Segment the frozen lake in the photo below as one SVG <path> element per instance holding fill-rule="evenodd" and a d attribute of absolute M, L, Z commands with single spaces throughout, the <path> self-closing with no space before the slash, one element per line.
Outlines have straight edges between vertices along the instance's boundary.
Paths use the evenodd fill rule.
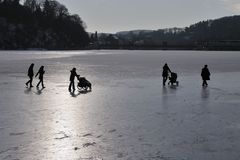
<path fill-rule="evenodd" d="M 43 51 L 0 51 L 0 160 L 6 160 L 146 160 L 240 160 L 240 63 L 240 52 L 174 51 L 103 51 L 57 51 L 53 52 Z M 73 67 L 77 67 L 77 73 L 91 81 L 93 88 L 92 92 L 69 94 L 68 89 L 70 71 Z M 41 65 L 45 65 L 45 90 L 37 90 L 34 86 L 31 90 L 24 87 L 27 79 L 27 69 L 31 63 L 35 63 L 34 70 L 36 74 Z M 180 85 L 178 87 L 162 86 L 162 67 L 166 61 L 173 72 L 178 73 Z M 200 75 L 201 69 L 207 63 L 212 74 L 208 88 L 202 88 Z M 35 78 L 33 82 L 35 87 L 39 79 Z"/>

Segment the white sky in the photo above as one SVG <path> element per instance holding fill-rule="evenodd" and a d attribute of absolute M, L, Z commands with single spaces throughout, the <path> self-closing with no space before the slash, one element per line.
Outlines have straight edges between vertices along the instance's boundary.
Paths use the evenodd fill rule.
<path fill-rule="evenodd" d="M 79 15 L 87 25 L 87 31 L 92 32 L 96 31 L 101 32 L 105 32 L 114 33 L 120 31 L 132 30 L 137 29 L 156 29 L 172 27 L 185 27 L 189 25 L 203 20 L 219 18 L 224 16 L 228 16 L 240 14 L 240 0 L 57 0 L 66 6 L 71 14 L 79 14 Z"/>

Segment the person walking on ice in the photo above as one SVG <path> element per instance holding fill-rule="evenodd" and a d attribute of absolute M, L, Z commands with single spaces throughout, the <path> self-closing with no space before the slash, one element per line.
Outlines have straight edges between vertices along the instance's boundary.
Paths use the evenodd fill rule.
<path fill-rule="evenodd" d="M 37 77 L 39 74 L 39 81 L 36 87 L 38 88 L 40 84 L 42 84 L 42 88 L 46 88 L 45 87 L 43 83 L 43 76 L 45 72 L 44 70 L 44 66 L 41 66 L 35 77 Z"/>
<path fill-rule="evenodd" d="M 69 72 L 71 72 L 70 76 L 70 80 L 69 89 L 68 87 L 69 92 L 71 92 L 71 88 L 72 88 L 74 93 L 75 89 L 75 86 L 74 81 L 75 77 L 77 77 L 78 76 L 76 72 L 76 68 L 74 68 Z"/>
<path fill-rule="evenodd" d="M 27 88 L 29 83 L 30 83 L 30 88 L 33 87 L 32 83 L 34 74 L 33 67 L 34 67 L 34 63 L 32 63 L 29 68 L 28 71 L 28 73 L 29 81 L 28 81 L 25 83 L 26 85 Z"/>
<path fill-rule="evenodd" d="M 205 65 L 203 69 L 202 67 L 201 76 L 203 81 L 202 86 L 205 87 L 203 86 L 208 86 L 207 80 L 210 80 L 210 75 L 211 75 L 208 68 L 208 65 Z"/>
<path fill-rule="evenodd" d="M 169 72 L 171 73 L 171 71 L 166 62 L 165 65 L 163 67 L 162 78 L 163 76 L 163 86 L 165 86 L 165 84 L 168 78 Z"/>

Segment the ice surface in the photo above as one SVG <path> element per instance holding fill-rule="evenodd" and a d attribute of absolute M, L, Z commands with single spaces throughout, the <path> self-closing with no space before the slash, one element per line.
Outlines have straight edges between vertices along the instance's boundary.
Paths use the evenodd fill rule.
<path fill-rule="evenodd" d="M 128 160 L 240 160 L 240 81 L 240 52 L 173 51 L 102 51 L 73 51 L 69 52 L 59 51 L 54 52 L 42 51 L 15 52 L 1 51 L 0 58 L 0 159 L 7 160 L 17 159 L 22 160 L 106 160 L 113 160 L 117 159 Z M 94 89 L 90 92 L 76 92 L 72 95 L 68 91 L 70 69 L 77 67 L 77 72 L 91 81 Z M 35 63 L 35 74 L 41 65 L 45 65 L 45 89 L 27 89 L 24 84 L 27 80 L 27 69 L 31 63 Z M 162 86 L 161 68 L 166 61 L 173 72 L 178 73 L 180 85 L 178 87 Z M 200 73 L 204 64 L 208 64 L 212 75 L 207 88 L 202 88 Z M 34 79 L 34 86 L 39 81 Z"/>

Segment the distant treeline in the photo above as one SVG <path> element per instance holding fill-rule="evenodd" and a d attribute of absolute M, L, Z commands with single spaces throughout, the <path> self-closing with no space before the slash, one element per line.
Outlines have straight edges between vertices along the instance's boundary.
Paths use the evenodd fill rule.
<path fill-rule="evenodd" d="M 0 49 L 36 49 L 61 50 L 80 49 L 182 49 L 227 50 L 240 50 L 240 16 L 225 17 L 214 20 L 203 21 L 184 28 L 173 28 L 154 30 L 139 30 L 120 32 L 113 34 L 97 34 L 97 32 L 89 36 L 85 29 L 85 24 L 77 14 L 71 15 L 66 7 L 55 0 L 25 0 L 21 3 L 17 0 L 0 0 Z"/>
<path fill-rule="evenodd" d="M 66 49 L 81 49 L 89 44 L 89 38 L 88 34 L 85 30 L 85 24 L 77 14 L 72 15 L 70 14 L 65 6 L 54 0 L 26 0 L 22 3 L 19 2 L 19 0 L 0 0 L 0 49 Z"/>
<path fill-rule="evenodd" d="M 99 34 L 97 38 L 95 36 L 91 36 L 92 40 L 94 37 L 95 43 L 92 44 L 93 47 L 104 48 L 111 48 L 118 49 L 116 48 L 127 49 L 188 49 L 221 50 L 240 50 L 240 16 L 233 16 L 229 17 L 225 17 L 218 19 L 214 20 L 210 20 L 204 21 L 197 23 L 185 28 L 173 28 L 154 30 L 137 30 L 131 31 L 119 32 L 115 34 Z"/>

